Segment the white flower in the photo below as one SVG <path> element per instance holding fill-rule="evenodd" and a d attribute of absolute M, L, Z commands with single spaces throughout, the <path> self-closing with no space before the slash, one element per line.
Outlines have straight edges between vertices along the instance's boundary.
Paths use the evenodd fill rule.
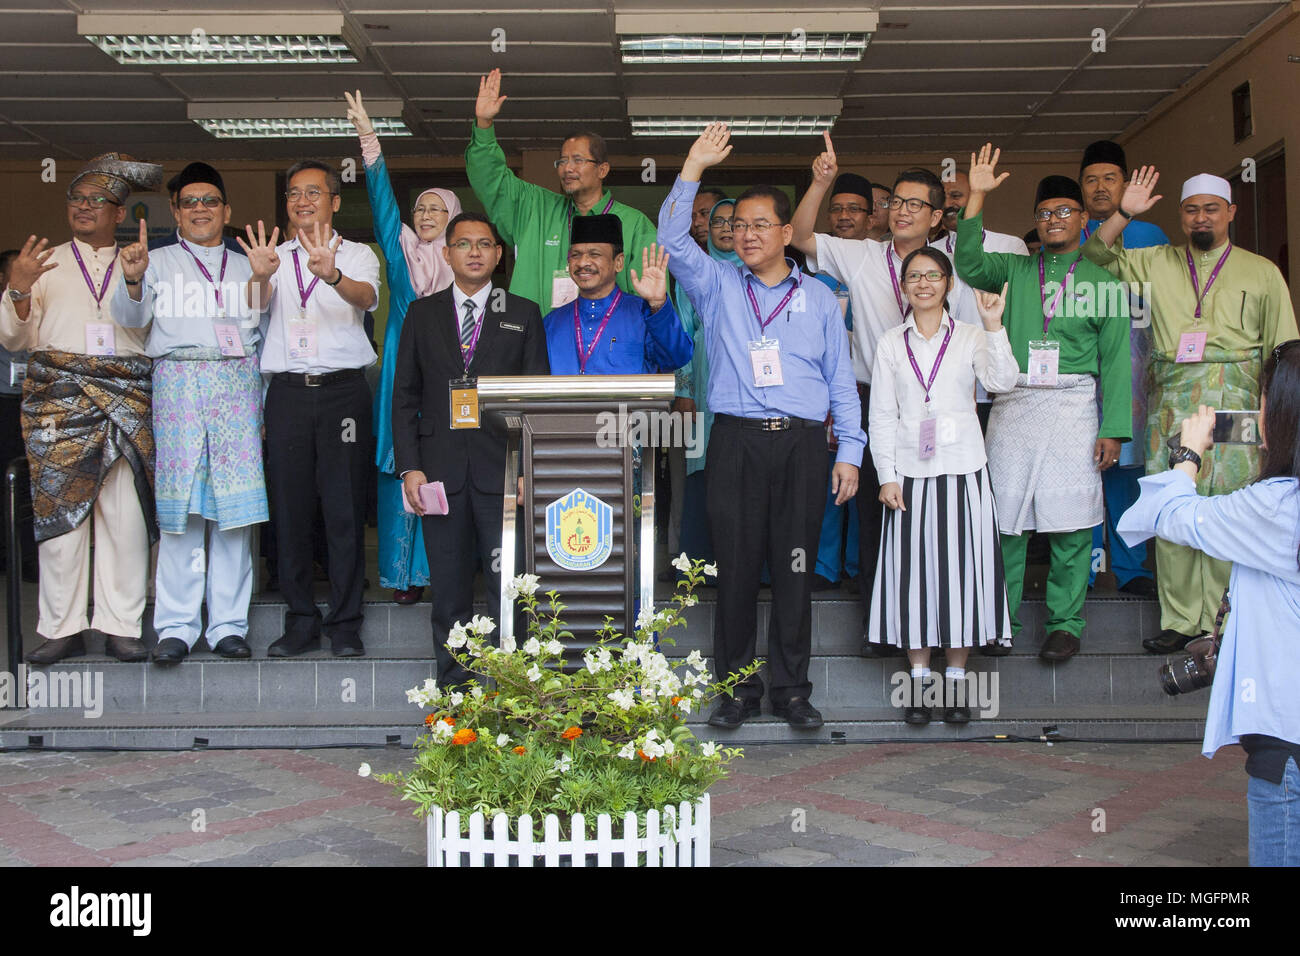
<path fill-rule="evenodd" d="M 671 562 L 671 566 L 685 574 L 691 570 L 692 563 L 688 556 L 683 552 Z"/>
<path fill-rule="evenodd" d="M 600 671 L 612 669 L 612 664 L 610 651 L 606 648 L 602 647 L 594 651 L 593 657 L 593 651 L 589 649 L 584 655 L 584 663 L 588 671 L 593 674 L 599 673 Z"/>
<path fill-rule="evenodd" d="M 545 649 L 548 654 L 557 655 L 562 654 L 564 650 L 564 645 L 558 640 L 552 639 L 545 645 Z"/>
<path fill-rule="evenodd" d="M 683 713 L 687 714 L 691 713 L 692 705 L 691 698 L 685 697 L 681 697 L 678 701 L 677 706 Z"/>
<path fill-rule="evenodd" d="M 458 649 L 464 646 L 467 642 L 467 632 L 465 627 L 458 622 L 450 630 L 447 640 L 447 647 L 453 649 Z"/>
<path fill-rule="evenodd" d="M 467 626 L 468 629 L 482 636 L 488 636 L 495 628 L 495 622 L 489 617 L 481 615 L 475 615 Z"/>
<path fill-rule="evenodd" d="M 507 734 L 501 733 L 496 739 L 496 746 L 499 748 L 503 748 L 509 743 L 510 739 Z"/>
<path fill-rule="evenodd" d="M 704 666 L 704 661 L 701 651 L 697 649 L 690 652 L 685 661 L 687 666 L 703 670 Z"/>
<path fill-rule="evenodd" d="M 504 583 L 501 591 L 504 597 L 513 603 L 518 597 L 520 592 L 518 588 L 517 579 Z"/>
<path fill-rule="evenodd" d="M 712 576 L 717 577 L 718 571 L 716 563 L 711 563 L 709 564 L 705 564 L 702 569 L 703 573 L 708 576 Z"/>
<path fill-rule="evenodd" d="M 635 702 L 634 696 L 631 690 L 625 689 L 621 689 L 610 693 L 606 696 L 622 709 L 626 711 L 631 709 Z"/>
<path fill-rule="evenodd" d="M 449 699 L 450 704 L 453 708 L 461 705 L 464 699 L 464 694 L 460 692 L 454 692 L 450 694 Z"/>
<path fill-rule="evenodd" d="M 717 745 L 715 741 L 707 741 L 701 745 L 701 754 L 706 757 L 712 757 L 716 753 Z"/>
<path fill-rule="evenodd" d="M 648 606 L 640 608 L 636 622 L 636 630 L 650 629 L 654 623 L 655 617 L 654 607 Z"/>
<path fill-rule="evenodd" d="M 568 771 L 571 766 L 571 759 L 568 754 L 564 754 L 558 759 L 554 763 L 553 769 L 562 773 Z"/>
<path fill-rule="evenodd" d="M 478 657 L 482 656 L 484 652 L 484 644 L 476 638 L 469 638 L 466 643 L 466 648 L 471 656 Z"/>
<path fill-rule="evenodd" d="M 435 743 L 442 743 L 451 738 L 454 734 L 454 727 L 442 720 L 434 722 L 430 730 L 430 736 Z"/>
<path fill-rule="evenodd" d="M 669 752 L 663 743 L 658 742 L 658 731 L 653 729 L 647 733 L 647 734 L 640 748 L 645 755 L 650 758 L 662 757 Z M 671 740 L 666 743 L 671 746 Z"/>
<path fill-rule="evenodd" d="M 540 580 L 538 575 L 534 574 L 522 574 L 516 576 L 511 583 L 519 593 L 531 596 L 534 595 L 539 588 Z"/>
<path fill-rule="evenodd" d="M 499 648 L 502 653 L 509 654 L 516 652 L 516 642 L 513 636 L 509 637 L 502 637 Z"/>
<path fill-rule="evenodd" d="M 635 758 L 637 748 L 633 742 L 628 742 L 618 753 L 617 757 L 630 760 Z"/>
<path fill-rule="evenodd" d="M 692 692 L 692 696 L 697 699 L 701 699 L 704 695 L 702 690 L 697 687 Z"/>
<path fill-rule="evenodd" d="M 690 594 L 685 597 L 682 602 L 682 607 L 692 607 L 698 604 L 699 600 L 697 596 L 693 594 Z"/>
<path fill-rule="evenodd" d="M 436 697 L 439 693 L 436 680 L 430 678 L 426 678 L 423 684 L 423 689 L 426 694 Z"/>
<path fill-rule="evenodd" d="M 369 764 L 363 762 L 358 769 L 358 776 L 365 778 L 371 776 L 371 768 Z"/>
<path fill-rule="evenodd" d="M 531 656 L 537 656 L 540 652 L 541 646 L 538 640 L 534 637 L 530 637 L 523 646 L 523 651 Z"/>
<path fill-rule="evenodd" d="M 413 688 L 406 691 L 406 696 L 409 703 L 423 706 L 425 702 L 425 694 L 420 688 Z"/>
<path fill-rule="evenodd" d="M 663 750 L 666 755 L 672 755 L 675 750 L 675 745 L 671 739 L 666 739 L 663 743 Z"/>
<path fill-rule="evenodd" d="M 474 685 L 471 690 L 471 696 L 477 699 L 481 699 L 484 695 L 484 691 L 480 686 Z"/>
<path fill-rule="evenodd" d="M 542 673 L 538 666 L 535 664 L 525 673 L 530 682 L 535 682 L 541 679 Z"/>

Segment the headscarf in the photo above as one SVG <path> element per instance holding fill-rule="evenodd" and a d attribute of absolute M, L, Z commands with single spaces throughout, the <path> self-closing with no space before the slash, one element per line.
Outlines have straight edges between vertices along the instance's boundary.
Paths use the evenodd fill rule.
<path fill-rule="evenodd" d="M 446 229 L 431 241 L 422 241 L 412 227 L 402 223 L 399 240 L 408 268 L 411 284 L 417 297 L 424 297 L 448 287 L 454 280 L 454 275 L 442 252 L 446 244 Z M 421 192 L 412 207 L 418 206 L 421 198 L 431 193 L 437 195 L 446 205 L 448 212 L 448 223 L 463 211 L 460 202 L 453 191 L 440 188 L 430 188 Z"/>
<path fill-rule="evenodd" d="M 92 158 L 74 177 L 69 186 L 69 194 L 76 185 L 83 182 L 101 189 L 113 195 L 118 202 L 124 203 L 133 189 L 151 191 L 159 189 L 162 184 L 163 166 L 138 161 L 128 154 L 115 152 L 108 152 Z"/>
<path fill-rule="evenodd" d="M 722 251 L 713 244 L 711 229 L 707 236 L 707 250 L 710 257 L 716 260 L 730 263 L 734 265 L 741 265 L 742 261 L 736 251 Z M 721 199 L 711 209 L 709 215 L 710 223 L 720 206 L 728 204 L 734 207 L 736 203 L 736 199 Z"/>

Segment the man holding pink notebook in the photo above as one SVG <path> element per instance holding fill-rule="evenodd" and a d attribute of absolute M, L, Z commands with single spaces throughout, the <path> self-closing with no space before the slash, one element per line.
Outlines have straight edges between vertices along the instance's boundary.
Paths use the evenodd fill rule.
<path fill-rule="evenodd" d="M 541 316 L 535 303 L 493 286 L 492 275 L 504 251 L 495 229 L 481 213 L 461 213 L 447 225 L 445 255 L 455 277 L 451 287 L 411 303 L 400 338 L 394 384 L 392 426 L 396 469 L 403 482 L 406 509 L 422 516 L 425 547 L 430 569 L 433 638 L 438 664 L 437 681 L 442 688 L 463 684 L 469 676 L 447 651 L 446 642 L 452 624 L 472 618 L 476 558 L 483 568 L 489 608 L 497 607 L 500 594 L 499 550 L 502 530 L 501 486 L 505 469 L 506 437 L 502 429 L 480 420 L 476 388 L 477 376 L 548 375 L 550 371 Z"/>

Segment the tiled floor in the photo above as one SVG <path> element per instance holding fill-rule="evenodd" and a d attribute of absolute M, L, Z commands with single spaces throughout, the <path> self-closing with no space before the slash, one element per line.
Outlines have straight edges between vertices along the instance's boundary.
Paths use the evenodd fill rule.
<path fill-rule="evenodd" d="M 860 746 L 750 746 L 733 776 L 713 788 L 714 865 L 1165 865 L 1169 866 L 1244 865 L 1247 861 L 1244 756 L 1234 747 L 1207 762 L 1192 744 L 980 744 L 945 743 Z M 410 751 L 343 749 L 304 751 L 226 751 L 0 754 L 0 865 L 263 865 L 330 866 L 421 865 L 424 861 L 424 829 L 384 785 L 355 773 L 363 760 L 378 771 L 399 769 L 410 760 Z"/>

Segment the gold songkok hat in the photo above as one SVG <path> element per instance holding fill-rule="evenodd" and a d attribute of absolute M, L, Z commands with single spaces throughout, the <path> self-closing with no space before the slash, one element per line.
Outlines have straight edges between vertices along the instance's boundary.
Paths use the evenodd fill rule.
<path fill-rule="evenodd" d="M 93 158 L 74 177 L 69 187 L 69 191 L 80 183 L 85 183 L 102 189 L 111 194 L 120 202 L 124 202 L 133 189 L 148 191 L 158 190 L 162 186 L 163 169 L 161 165 L 139 162 L 126 153 L 108 152 Z"/>

